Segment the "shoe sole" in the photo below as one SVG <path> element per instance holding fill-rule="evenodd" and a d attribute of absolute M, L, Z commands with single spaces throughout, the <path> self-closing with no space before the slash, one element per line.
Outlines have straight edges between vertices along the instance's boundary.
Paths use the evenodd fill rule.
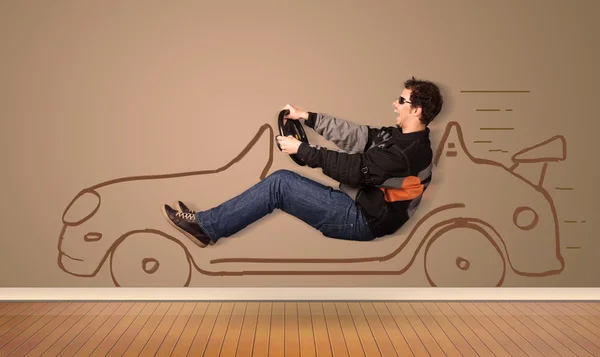
<path fill-rule="evenodd" d="M 172 222 L 173 221 L 169 218 L 164 206 L 161 209 L 162 213 L 165 218 L 171 225 L 172 226 L 182 233 L 195 244 L 202 248 L 206 247 L 207 246 L 198 239 L 181 228 Z"/>
<path fill-rule="evenodd" d="M 180 211 L 184 211 L 182 207 L 180 205 L 178 201 L 176 204 L 175 203 L 177 209 Z M 210 245 L 214 245 L 216 242 L 209 238 L 210 240 L 209 246 Z M 164 208 L 163 206 L 163 210 L 164 212 Z"/>

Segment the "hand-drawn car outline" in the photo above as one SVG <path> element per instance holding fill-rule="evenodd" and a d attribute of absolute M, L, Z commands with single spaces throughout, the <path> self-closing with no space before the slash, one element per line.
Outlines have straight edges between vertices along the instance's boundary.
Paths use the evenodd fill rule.
<path fill-rule="evenodd" d="M 514 265 L 500 228 L 492 226 L 484 219 L 463 214 L 467 204 L 459 202 L 445 202 L 422 214 L 417 221 L 411 220 L 402 228 L 409 232 L 399 246 L 389 254 L 369 257 L 328 259 L 324 258 L 223 258 L 210 260 L 210 266 L 226 263 L 244 263 L 250 267 L 258 265 L 267 266 L 272 263 L 293 263 L 296 268 L 299 263 L 308 268 L 316 263 L 325 264 L 334 268 L 354 263 L 359 269 L 349 270 L 334 269 L 320 270 L 239 270 L 235 271 L 202 269 L 193 256 L 202 254 L 202 250 L 189 242 L 187 238 L 175 231 L 173 235 L 154 228 L 134 229 L 119 236 L 105 252 L 98 265 L 84 273 L 66 267 L 63 261 L 86 263 L 81 259 L 75 258 L 64 251 L 63 241 L 69 228 L 79 226 L 96 214 L 100 207 L 102 199 L 99 190 L 106 186 L 132 181 L 161 179 L 218 173 L 229 168 L 241 159 L 265 133 L 269 136 L 269 158 L 260 176 L 261 181 L 272 166 L 274 136 L 272 127 L 268 124 L 263 124 L 244 150 L 232 160 L 218 169 L 159 175 L 125 177 L 104 182 L 84 189 L 77 194 L 67 206 L 62 217 L 63 223 L 58 242 L 58 267 L 68 274 L 80 277 L 95 277 L 110 255 L 110 275 L 115 286 L 120 286 L 113 269 L 113 259 L 116 249 L 128 238 L 137 234 L 148 234 L 161 237 L 182 246 L 187 262 L 187 276 L 182 286 L 189 286 L 192 275 L 192 266 L 200 273 L 209 276 L 278 275 L 401 275 L 410 269 L 423 247 L 423 260 L 426 278 L 431 286 L 438 286 L 428 270 L 427 256 L 431 246 L 447 232 L 457 228 L 466 229 L 477 232 L 491 244 L 501 259 L 502 274 L 489 285 L 501 286 L 505 280 L 507 262 L 513 273 L 528 277 L 542 277 L 561 273 L 566 265 L 560 251 L 559 230 L 556 209 L 551 196 L 542 185 L 548 163 L 566 160 L 566 142 L 563 136 L 558 135 L 536 145 L 522 150 L 512 156 L 513 166 L 507 167 L 495 161 L 473 157 L 467 149 L 459 123 L 454 121 L 448 123 L 434 156 L 434 166 L 438 166 L 443 153 L 448 157 L 455 157 L 458 152 L 446 149 L 458 144 L 468 159 L 479 165 L 478 169 L 504 171 L 522 184 L 528 185 L 548 204 L 546 216 L 540 217 L 531 207 L 519 206 L 513 214 L 513 224 L 523 231 L 530 231 L 542 219 L 553 226 L 555 231 L 551 243 L 547 237 L 543 244 L 551 244 L 557 256 L 551 257 L 553 263 L 536 271 L 520 270 Z M 65 217 L 75 202 L 86 193 L 97 197 L 98 203 L 95 209 L 82 219 L 70 222 Z M 520 158 L 524 153 L 558 140 L 562 145 L 562 153 L 558 156 L 535 158 Z M 522 163 L 543 163 L 540 181 L 535 183 L 516 173 L 515 169 Z M 363 264 L 380 264 L 390 261 L 401 252 L 412 255 L 409 260 L 394 269 L 376 270 L 361 269 Z M 145 274 L 154 274 L 160 267 L 160 262 L 153 258 L 146 258 L 141 261 Z M 534 215 L 530 224 L 520 226 L 516 219 L 522 211 Z M 83 238 L 87 243 L 101 239 L 102 235 L 96 232 L 88 232 Z M 457 256 L 456 265 L 462 270 L 469 270 L 469 262 Z M 351 242 L 357 245 L 359 253 L 364 242 Z M 398 239 L 398 233 L 383 239 Z M 448 138 L 452 134 L 456 137 L 454 143 Z"/>

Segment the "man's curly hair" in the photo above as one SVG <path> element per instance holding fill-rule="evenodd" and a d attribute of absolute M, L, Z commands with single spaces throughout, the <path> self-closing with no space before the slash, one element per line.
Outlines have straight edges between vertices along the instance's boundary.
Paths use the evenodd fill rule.
<path fill-rule="evenodd" d="M 441 111 L 443 104 L 443 98 L 437 85 L 429 81 L 415 79 L 414 76 L 412 78 L 405 81 L 404 86 L 407 89 L 411 90 L 410 101 L 412 106 L 417 106 L 422 108 L 422 114 L 420 120 L 423 124 L 428 125 Z"/>

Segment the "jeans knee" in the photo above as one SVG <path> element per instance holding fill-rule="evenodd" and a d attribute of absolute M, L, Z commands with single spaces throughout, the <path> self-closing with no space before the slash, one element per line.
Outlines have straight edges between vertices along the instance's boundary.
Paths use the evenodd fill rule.
<path fill-rule="evenodd" d="M 283 169 L 279 169 L 271 174 L 266 178 L 282 180 L 287 180 L 293 178 L 297 175 L 295 172 L 289 170 Z"/>
<path fill-rule="evenodd" d="M 291 194 L 294 194 L 294 189 L 296 186 L 296 182 L 299 176 L 299 175 L 292 171 L 283 169 L 281 169 L 274 172 L 270 175 L 266 177 L 265 181 L 266 180 L 270 190 L 271 198 L 276 204 L 276 208 L 281 208 L 285 197 Z"/>

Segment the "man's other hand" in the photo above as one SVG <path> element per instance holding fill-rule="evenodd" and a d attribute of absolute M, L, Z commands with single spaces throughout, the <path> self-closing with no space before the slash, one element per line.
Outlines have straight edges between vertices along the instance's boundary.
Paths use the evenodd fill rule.
<path fill-rule="evenodd" d="M 276 139 L 281 149 L 281 151 L 287 154 L 296 154 L 301 143 L 301 142 L 290 135 L 286 137 L 287 136 L 282 136 L 278 135 Z"/>
<path fill-rule="evenodd" d="M 287 109 L 291 112 L 289 114 L 284 116 L 284 119 L 288 119 L 297 120 L 302 119 L 307 120 L 308 118 L 308 112 L 301 110 L 298 108 L 290 104 L 287 104 L 283 109 L 283 110 Z"/>

